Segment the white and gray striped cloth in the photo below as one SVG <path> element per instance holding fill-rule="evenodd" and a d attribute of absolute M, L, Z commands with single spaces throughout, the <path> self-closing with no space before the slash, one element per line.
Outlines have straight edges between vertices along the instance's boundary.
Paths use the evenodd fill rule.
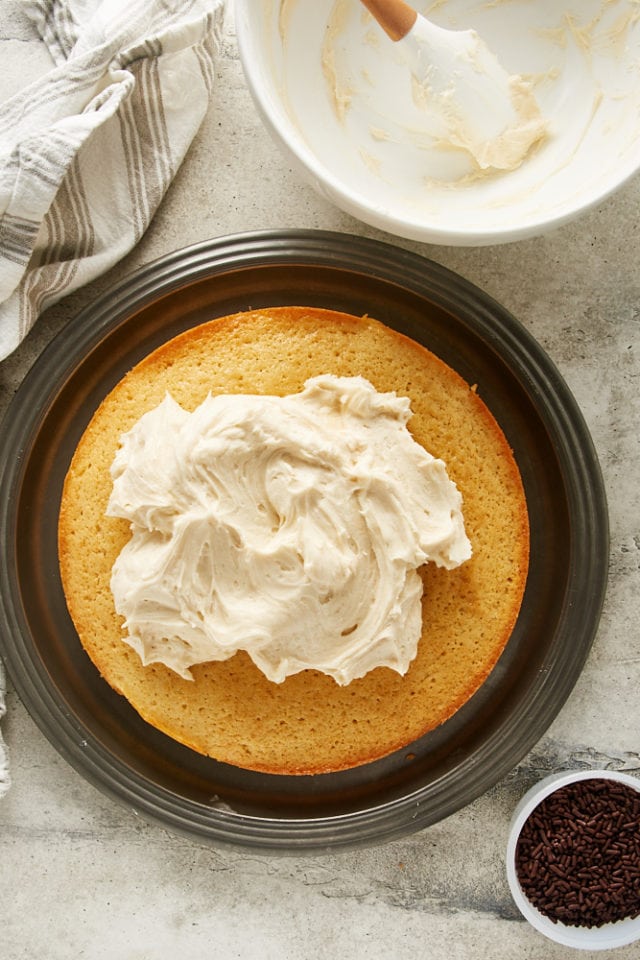
<path fill-rule="evenodd" d="M 221 34 L 224 0 L 22 0 L 54 60 L 52 69 L 0 106 L 0 361 L 15 349 L 45 308 L 107 270 L 132 249 L 147 227 L 181 163 L 208 109 L 214 85 L 214 60 Z"/>

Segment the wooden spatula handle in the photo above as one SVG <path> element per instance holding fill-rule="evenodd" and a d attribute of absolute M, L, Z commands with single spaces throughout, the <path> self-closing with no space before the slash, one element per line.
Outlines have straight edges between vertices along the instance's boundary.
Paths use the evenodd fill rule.
<path fill-rule="evenodd" d="M 417 12 L 403 0 L 360 0 L 371 13 L 392 40 L 397 41 L 403 38 L 412 28 L 417 18 Z"/>

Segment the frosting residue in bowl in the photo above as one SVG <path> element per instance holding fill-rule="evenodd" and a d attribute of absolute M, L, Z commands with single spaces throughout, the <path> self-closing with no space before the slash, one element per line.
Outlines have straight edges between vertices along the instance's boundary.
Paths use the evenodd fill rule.
<path fill-rule="evenodd" d="M 560 222 L 599 198 L 637 169 L 640 89 L 640 22 L 637 0 L 574 0 L 560 7 L 551 0 L 492 0 L 477 3 L 465 0 L 411 4 L 429 19 L 448 30 L 476 30 L 510 74 L 519 78 L 514 85 L 514 109 L 522 116 L 524 132 L 536 129 L 530 109 L 534 95 L 546 124 L 543 137 L 533 137 L 523 163 L 516 163 L 523 143 L 499 143 L 500 156 L 474 158 L 468 139 L 417 100 L 405 59 L 358 0 L 284 0 L 287 10 L 269 50 L 269 66 L 265 82 L 283 109 L 274 126 L 283 125 L 284 139 L 315 186 L 349 212 L 378 227 L 411 239 L 459 243 L 483 243 L 536 234 L 544 223 Z M 279 5 L 278 0 L 262 0 L 266 25 Z"/>

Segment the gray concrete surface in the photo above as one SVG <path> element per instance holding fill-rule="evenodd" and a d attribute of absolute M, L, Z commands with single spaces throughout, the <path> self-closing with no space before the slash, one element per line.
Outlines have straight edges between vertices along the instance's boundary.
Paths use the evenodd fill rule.
<path fill-rule="evenodd" d="M 392 241 L 452 268 L 491 294 L 523 322 L 553 358 L 581 405 L 601 460 L 609 497 L 612 539 L 608 596 L 594 648 L 569 700 L 543 738 L 517 768 L 480 799 L 439 824 L 400 841 L 356 852 L 309 859 L 281 859 L 204 847 L 141 821 L 93 788 L 58 755 L 32 721 L 10 685 L 4 730 L 10 751 L 14 787 L 0 804 L 0 956 L 5 960 L 141 960 L 235 958 L 336 960 L 428 957 L 434 960 L 487 960 L 567 958 L 574 952 L 548 942 L 522 920 L 509 895 L 502 859 L 511 812 L 527 786 L 547 772 L 574 766 L 610 766 L 640 775 L 640 454 L 638 436 L 640 369 L 640 178 L 636 178 L 594 211 L 544 237 L 499 247 L 451 248 Z M 209 237 L 262 228 L 323 228 L 391 240 L 345 215 L 318 196 L 292 172 L 262 126 L 245 86 L 229 15 L 219 70 L 216 100 L 178 176 L 148 232 L 124 263 L 44 314 L 24 344 L 0 366 L 0 415 L 40 351 L 80 308 L 124 274 L 166 252 Z M 50 63 L 17 1 L 3 0 L 0 6 L 0 96 L 6 97 Z M 616 950 L 618 960 L 638 958 L 639 945 Z"/>

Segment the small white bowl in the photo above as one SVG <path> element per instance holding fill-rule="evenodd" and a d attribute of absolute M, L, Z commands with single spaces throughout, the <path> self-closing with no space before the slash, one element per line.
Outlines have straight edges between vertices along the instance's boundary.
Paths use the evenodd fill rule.
<path fill-rule="evenodd" d="M 358 219 L 395 235 L 426 242 L 454 245 L 493 244 L 541 234 L 601 202 L 640 169 L 640 21 L 622 4 L 603 4 L 601 0 L 538 0 L 534 3 L 479 3 L 475 0 L 450 0 L 444 5 L 418 0 L 413 5 L 443 27 L 475 29 L 509 72 L 530 78 L 549 134 L 516 171 L 483 175 L 464 151 L 446 145 L 426 129 L 432 120 L 412 99 L 410 75 L 395 46 L 357 0 L 235 0 L 235 16 L 240 56 L 248 85 L 264 122 L 295 168 L 324 196 Z"/>
<path fill-rule="evenodd" d="M 506 858 L 508 884 L 515 902 L 523 915 L 535 929 L 557 943 L 578 949 L 595 951 L 624 946 L 640 939 L 640 916 L 592 927 L 566 925 L 559 921 L 555 922 L 536 909 L 524 893 L 518 879 L 516 869 L 516 846 L 523 826 L 537 806 L 547 797 L 561 788 L 578 781 L 590 779 L 603 779 L 624 783 L 640 793 L 640 780 L 623 773 L 605 770 L 585 770 L 549 776 L 538 783 L 525 794 L 516 809 L 511 823 Z"/>

